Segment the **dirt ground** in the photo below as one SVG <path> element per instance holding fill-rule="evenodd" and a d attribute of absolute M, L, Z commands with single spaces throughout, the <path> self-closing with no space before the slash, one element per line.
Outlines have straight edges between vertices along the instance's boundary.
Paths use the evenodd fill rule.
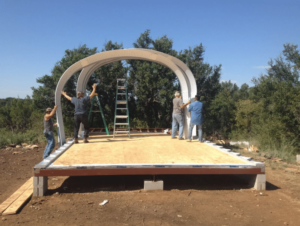
<path fill-rule="evenodd" d="M 6 226 L 17 225 L 53 225 L 57 226 L 114 225 L 139 225 L 143 226 L 156 225 L 215 225 L 219 226 L 244 225 L 300 225 L 300 174 L 285 172 L 284 168 L 291 167 L 284 163 L 277 165 L 267 163 L 266 171 L 267 177 L 267 190 L 261 193 L 248 187 L 244 182 L 233 176 L 209 176 L 205 175 L 197 176 L 189 175 L 181 176 L 177 175 L 167 176 L 161 176 L 156 179 L 164 181 L 164 191 L 147 192 L 143 191 L 143 180 L 148 179 L 153 179 L 149 176 L 110 176 L 78 177 L 49 177 L 49 190 L 44 198 L 31 198 L 17 215 L 0 216 L 0 225 Z M 0 204 L 4 201 L 33 175 L 33 166 L 42 160 L 43 148 L 32 150 L 14 149 L 8 150 L 0 149 Z M 108 199 L 108 204 L 102 206 L 98 204 Z"/>

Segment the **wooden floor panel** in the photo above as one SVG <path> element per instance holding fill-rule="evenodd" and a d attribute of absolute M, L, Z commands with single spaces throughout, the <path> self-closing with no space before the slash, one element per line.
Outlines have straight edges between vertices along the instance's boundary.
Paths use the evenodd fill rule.
<path fill-rule="evenodd" d="M 204 143 L 200 143 L 199 141 L 187 142 L 185 140 L 171 139 L 170 135 L 166 135 L 159 133 L 142 133 L 132 135 L 130 139 L 124 135 L 114 138 L 110 135 L 96 135 L 89 138 L 90 143 L 82 143 L 81 139 L 79 144 L 73 145 L 52 164 L 55 165 L 70 165 L 93 164 L 149 164 L 156 163 L 160 164 L 171 163 L 194 163 L 199 164 L 203 163 L 214 164 L 218 164 L 222 163 L 227 164 L 247 164 L 247 162 L 222 152 Z"/>

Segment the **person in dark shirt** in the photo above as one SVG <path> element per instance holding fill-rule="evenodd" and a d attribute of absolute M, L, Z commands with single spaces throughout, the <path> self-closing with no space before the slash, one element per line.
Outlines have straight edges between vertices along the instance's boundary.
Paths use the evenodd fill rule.
<path fill-rule="evenodd" d="M 179 124 L 179 140 L 184 140 L 183 135 L 183 111 L 182 109 L 186 107 L 190 102 L 189 100 L 188 103 L 184 104 L 178 91 L 175 92 L 175 97 L 173 100 L 173 104 L 172 123 L 172 133 L 171 137 L 172 139 L 176 139 L 176 135 L 178 126 Z"/>
<path fill-rule="evenodd" d="M 49 108 L 46 109 L 46 113 L 45 113 L 43 121 L 44 123 L 44 134 L 47 140 L 47 144 L 44 151 L 43 157 L 44 159 L 48 157 L 51 153 L 55 146 L 55 141 L 53 133 L 53 127 L 58 125 L 56 124 L 58 123 L 53 124 L 53 120 L 52 118 L 56 112 L 57 106 L 55 105 L 53 109 Z"/>
<path fill-rule="evenodd" d="M 92 93 L 88 96 L 84 96 L 84 93 L 79 91 L 77 93 L 77 97 L 72 97 L 72 98 L 65 93 L 67 92 L 62 91 L 62 95 L 67 99 L 71 101 L 71 103 L 75 105 L 74 122 L 74 134 L 75 144 L 78 143 L 78 133 L 81 122 L 84 126 L 84 143 L 88 143 L 88 140 L 87 140 L 89 132 L 88 115 L 88 104 L 92 98 L 96 95 L 96 88 L 97 84 L 93 84 L 93 89 Z"/>

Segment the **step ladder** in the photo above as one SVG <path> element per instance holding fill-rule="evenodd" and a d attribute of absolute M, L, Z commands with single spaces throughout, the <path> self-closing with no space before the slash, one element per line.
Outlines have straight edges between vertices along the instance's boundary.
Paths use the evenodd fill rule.
<path fill-rule="evenodd" d="M 91 105 L 88 117 L 88 121 L 90 122 L 91 117 L 91 113 L 94 112 L 100 112 L 101 114 L 104 125 L 105 126 L 106 134 L 109 135 L 109 133 L 105 118 L 103 113 L 99 98 L 98 99 L 98 95 L 97 95 L 93 97 L 91 103 Z M 96 100 L 96 101 L 99 107 L 99 110 L 93 110 L 93 105 L 94 107 L 95 98 Z"/>
<path fill-rule="evenodd" d="M 128 100 L 127 87 L 127 83 L 126 79 L 117 79 L 116 98 L 115 110 L 114 127 L 113 136 L 114 138 L 116 134 L 127 134 L 130 139 L 130 132 L 129 117 Z"/>

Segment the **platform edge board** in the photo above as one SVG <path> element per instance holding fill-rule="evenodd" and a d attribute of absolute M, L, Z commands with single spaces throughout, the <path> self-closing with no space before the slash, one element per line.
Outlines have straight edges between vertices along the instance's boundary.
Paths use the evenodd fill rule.
<path fill-rule="evenodd" d="M 242 156 L 241 154 L 237 152 L 233 152 L 231 149 L 225 148 L 214 143 L 207 141 L 204 142 L 204 143 L 220 151 L 236 158 L 244 161 L 249 161 L 253 159 L 250 157 Z"/>
<path fill-rule="evenodd" d="M 49 157 L 46 158 L 42 161 L 36 165 L 34 167 L 34 173 L 38 173 L 41 169 L 45 169 L 46 168 L 52 163 L 60 156 L 72 146 L 74 142 L 74 140 L 70 141 L 69 141 L 59 148 L 52 153 L 51 153 Z"/>
<path fill-rule="evenodd" d="M 231 163 L 207 164 L 203 163 L 199 164 L 195 163 L 189 163 L 191 164 L 184 163 L 170 164 L 172 163 L 167 164 L 163 164 L 157 163 L 147 164 L 140 163 L 136 164 L 85 164 L 63 165 L 51 165 L 45 170 L 50 169 L 68 169 L 72 168 L 75 169 L 79 168 L 92 169 L 100 168 L 98 169 L 104 169 L 108 168 L 112 169 L 117 168 L 261 168 L 259 167 L 258 167 L 253 164 L 235 164 Z"/>
<path fill-rule="evenodd" d="M 94 169 L 102 170 L 125 169 L 133 169 L 137 170 L 146 169 L 153 169 L 157 168 L 164 169 L 191 169 L 195 168 L 202 169 L 220 169 L 218 170 L 225 169 L 260 169 L 260 173 L 265 173 L 264 164 L 260 163 L 256 164 L 258 165 L 252 164 L 245 165 L 237 164 L 229 164 L 231 163 L 226 164 L 222 163 L 223 164 L 92 164 L 70 165 L 52 165 L 45 169 L 46 170 L 61 170 Z"/>
<path fill-rule="evenodd" d="M 259 168 L 243 168 L 245 169 L 237 168 L 226 168 L 228 169 L 220 168 L 222 169 L 214 168 L 134 168 L 136 169 L 130 168 L 121 168 L 117 169 L 64 169 L 66 170 L 60 169 L 43 169 L 37 174 L 34 176 L 83 176 L 118 175 L 168 175 L 172 174 L 183 175 L 189 174 L 208 175 L 212 175 L 214 174 L 219 175 L 223 175 L 254 174 L 266 174 Z"/>
<path fill-rule="evenodd" d="M 234 152 L 230 149 L 225 148 L 209 141 L 205 141 L 204 143 L 210 146 L 215 148 L 220 151 L 228 154 L 232 156 L 241 160 L 246 161 L 255 166 L 256 167 L 261 168 L 262 172 L 265 172 L 265 167 L 264 163 L 255 161 L 250 158 L 251 157 L 242 156 L 240 153 Z"/>

